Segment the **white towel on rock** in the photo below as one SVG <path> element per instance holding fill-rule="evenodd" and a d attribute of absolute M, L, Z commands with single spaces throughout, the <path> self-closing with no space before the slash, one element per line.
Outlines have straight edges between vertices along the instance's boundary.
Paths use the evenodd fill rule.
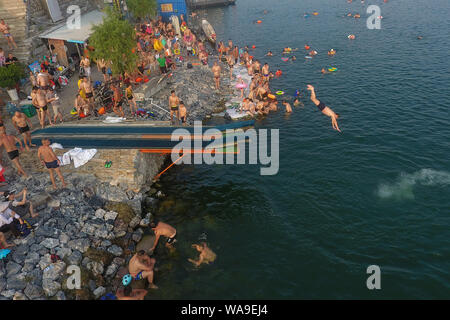
<path fill-rule="evenodd" d="M 60 160 L 62 165 L 70 164 L 70 160 L 74 160 L 74 167 L 77 168 L 85 164 L 94 157 L 97 152 L 97 149 L 90 149 L 74 148 L 65 153 Z"/>

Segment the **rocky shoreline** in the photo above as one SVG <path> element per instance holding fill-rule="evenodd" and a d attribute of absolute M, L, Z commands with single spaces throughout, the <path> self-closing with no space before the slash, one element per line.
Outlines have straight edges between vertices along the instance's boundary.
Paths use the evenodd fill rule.
<path fill-rule="evenodd" d="M 126 265 L 142 238 L 151 218 L 150 211 L 142 212 L 143 205 L 147 208 L 154 207 L 162 193 L 152 189 L 152 195 L 140 193 L 136 194 L 105 183 L 96 183 L 95 178 L 91 179 L 74 174 L 66 175 L 67 188 L 49 192 L 41 192 L 41 181 L 48 179 L 48 174 L 36 174 L 28 180 L 19 179 L 10 184 L 19 190 L 26 186 L 29 191 L 29 197 L 32 201 L 39 216 L 35 218 L 24 218 L 35 227 L 27 237 L 14 240 L 15 245 L 8 256 L 0 261 L 0 300 L 11 299 L 17 300 L 30 299 L 55 299 L 59 300 L 72 299 L 98 299 L 107 292 L 115 292 L 125 271 L 119 272 Z M 66 270 L 69 265 L 78 265 L 81 270 L 81 290 L 69 290 L 66 283 L 68 276 Z M 62 259 L 53 264 L 51 260 L 52 252 Z"/>
<path fill-rule="evenodd" d="M 35 218 L 24 217 L 35 228 L 27 237 L 13 240 L 15 245 L 8 256 L 0 261 L 0 300 L 35 300 L 98 299 L 107 293 L 115 293 L 121 282 L 123 275 L 128 273 L 127 268 L 128 261 L 136 251 L 136 247 L 149 248 L 153 243 L 153 236 L 149 235 L 142 239 L 158 202 L 164 195 L 153 187 L 147 185 L 138 193 L 131 191 L 122 185 L 116 186 L 97 180 L 94 176 L 74 173 L 63 173 L 68 186 L 58 190 L 52 190 L 47 172 L 32 172 L 32 177 L 28 179 L 18 178 L 10 166 L 5 172 L 9 185 L 1 189 L 20 191 L 25 187 L 29 190 L 27 198 L 31 200 L 39 216 Z M 170 78 L 153 97 L 154 101 L 163 108 L 167 108 L 170 90 L 174 89 L 179 97 L 188 107 L 188 123 L 192 125 L 194 120 L 202 120 L 225 109 L 225 103 L 233 94 L 228 75 L 228 68 L 223 66 L 223 91 L 215 91 L 212 73 L 208 66 L 198 66 L 188 69 L 185 62 L 175 70 Z M 67 268 L 73 264 L 81 268 L 81 289 L 67 289 Z M 52 263 L 51 254 L 57 255 L 62 259 Z"/>

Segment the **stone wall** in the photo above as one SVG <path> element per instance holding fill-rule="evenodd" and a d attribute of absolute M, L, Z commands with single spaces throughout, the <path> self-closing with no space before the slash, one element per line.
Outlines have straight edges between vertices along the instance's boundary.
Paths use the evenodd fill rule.
<path fill-rule="evenodd" d="M 166 157 L 162 155 L 142 153 L 138 150 L 124 149 L 99 149 L 93 159 L 84 165 L 75 169 L 73 163 L 62 167 L 62 171 L 64 175 L 73 173 L 79 176 L 94 177 L 101 183 L 105 182 L 118 187 L 123 190 L 132 190 L 135 192 L 140 192 L 151 185 L 153 178 L 158 174 L 160 169 L 164 163 Z M 35 153 L 22 152 L 20 158 L 25 170 L 29 172 L 36 171 L 46 172 L 47 170 L 38 160 Z M 69 150 L 63 149 L 56 149 L 55 152 L 58 156 L 63 154 Z M 112 161 L 112 165 L 109 169 L 104 166 L 106 161 Z"/>

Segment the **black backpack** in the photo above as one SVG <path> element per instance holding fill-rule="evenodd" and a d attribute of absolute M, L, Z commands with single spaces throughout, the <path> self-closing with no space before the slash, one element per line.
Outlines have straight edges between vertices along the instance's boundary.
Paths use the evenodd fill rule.
<path fill-rule="evenodd" d="M 187 64 L 187 68 L 190 69 L 194 68 L 193 67 L 193 66 L 189 61 Z"/>

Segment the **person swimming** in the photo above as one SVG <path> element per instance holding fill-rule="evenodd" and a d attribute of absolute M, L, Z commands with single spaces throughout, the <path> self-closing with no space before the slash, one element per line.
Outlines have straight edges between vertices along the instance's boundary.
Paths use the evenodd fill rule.
<path fill-rule="evenodd" d="M 308 84 L 307 87 L 307 91 L 308 89 L 311 93 L 311 100 L 323 114 L 330 117 L 332 121 L 332 128 L 340 132 L 342 132 L 341 131 L 338 125 L 337 120 L 339 118 L 339 114 L 335 113 L 332 109 L 327 106 L 322 102 L 316 98 L 315 90 L 313 86 Z"/>
<path fill-rule="evenodd" d="M 267 51 L 269 52 L 265 55 L 268 56 L 273 56 L 273 53 L 271 51 Z"/>
<path fill-rule="evenodd" d="M 296 57 L 294 56 L 292 56 L 291 60 L 294 61 L 296 61 Z"/>

